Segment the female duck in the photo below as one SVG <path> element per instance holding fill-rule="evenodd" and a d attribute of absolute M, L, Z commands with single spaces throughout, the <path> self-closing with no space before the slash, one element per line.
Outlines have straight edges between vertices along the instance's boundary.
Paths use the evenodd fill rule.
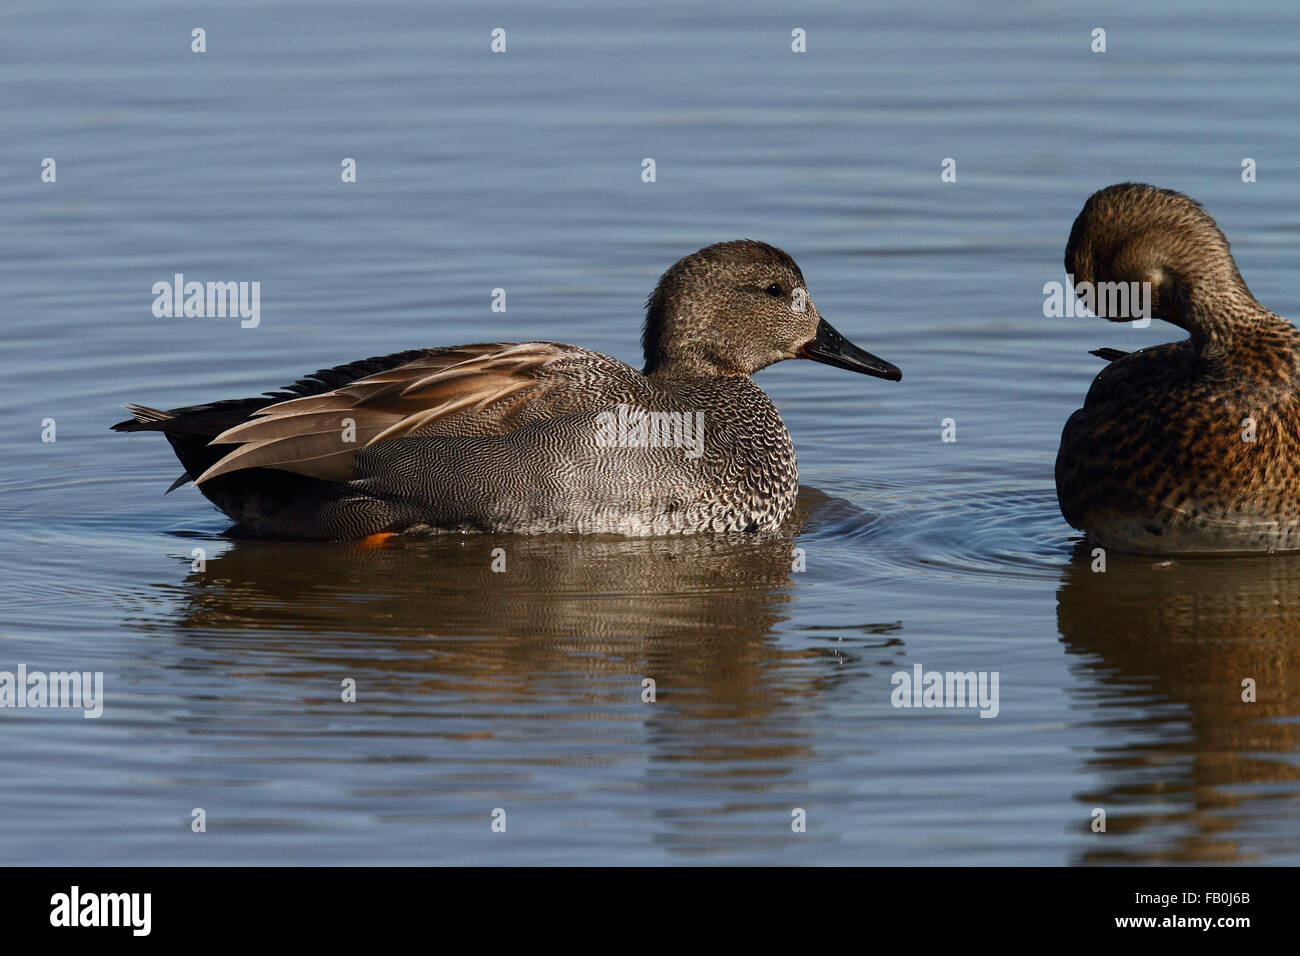
<path fill-rule="evenodd" d="M 1135 318 L 1132 310 L 1107 314 L 1119 299 L 1093 293 L 1097 283 L 1149 283 L 1151 314 L 1189 331 L 1188 339 L 1127 354 L 1110 348 L 1094 353 L 1113 362 L 1096 377 L 1083 406 L 1065 425 L 1056 464 L 1057 495 L 1064 518 L 1107 548 L 1151 553 L 1268 551 L 1300 548 L 1300 331 L 1256 301 L 1238 271 L 1222 231 L 1198 203 L 1177 192 L 1139 184 L 1119 184 L 1094 193 L 1076 219 L 1066 249 L 1065 266 L 1097 314 L 1117 322 Z"/>
<path fill-rule="evenodd" d="M 127 405 L 136 418 L 113 426 L 117 431 L 161 431 L 183 464 L 202 492 L 248 534 L 346 538 L 401 531 L 604 532 L 640 535 L 704 531 L 768 531 L 780 526 L 793 509 L 799 483 L 792 442 L 774 405 L 749 376 L 778 360 L 801 357 L 896 381 L 898 368 L 852 345 L 822 319 L 808 296 L 800 268 L 781 249 L 742 239 L 709 246 L 670 267 L 648 300 L 643 340 L 646 364 L 643 373 L 599 352 L 550 342 L 498 343 L 409 351 L 323 370 L 267 397 L 223 401 L 165 411 Z"/>

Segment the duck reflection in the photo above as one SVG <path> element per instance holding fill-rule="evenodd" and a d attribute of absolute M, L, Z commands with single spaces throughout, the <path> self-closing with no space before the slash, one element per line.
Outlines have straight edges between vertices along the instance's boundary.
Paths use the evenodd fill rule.
<path fill-rule="evenodd" d="M 1081 544 L 1064 572 L 1058 594 L 1058 626 L 1069 652 L 1080 656 L 1076 669 L 1089 675 L 1097 743 L 1088 764 L 1104 783 L 1100 790 L 1076 795 L 1087 808 L 1102 807 L 1107 810 L 1107 836 L 1099 834 L 1080 862 L 1199 862 L 1240 861 L 1257 858 L 1261 839 L 1237 834 L 1252 827 L 1251 818 L 1294 812 L 1300 768 L 1294 759 L 1300 739 L 1300 683 L 1300 555 L 1166 560 L 1109 554 L 1105 573 L 1094 573 L 1091 546 Z M 1243 702 L 1246 679 L 1256 682 L 1256 703 Z M 1138 719 L 1119 719 L 1137 708 L 1144 714 Z"/>
<path fill-rule="evenodd" d="M 862 678 L 858 657 L 873 665 L 900 645 L 897 622 L 835 630 L 792 644 L 776 636 L 796 597 L 795 542 L 813 511 L 840 522 L 849 504 L 805 489 L 796 518 L 778 535 L 696 535 L 651 539 L 594 536 L 454 535 L 390 539 L 382 547 L 238 539 L 182 582 L 180 614 L 166 623 L 224 667 L 300 686 L 337 687 L 337 677 L 355 676 L 371 712 L 409 721 L 392 732 L 430 738 L 420 749 L 434 759 L 456 761 L 462 735 L 499 740 L 502 761 L 522 769 L 537 763 L 539 741 L 554 741 L 543 762 L 586 766 L 596 745 L 604 763 L 641 750 L 650 758 L 634 787 L 673 794 L 667 843 L 678 852 L 698 853 L 728 844 L 753 845 L 756 830 L 700 825 L 720 812 L 747 813 L 757 790 L 783 801 L 785 792 L 807 793 L 814 754 L 813 701 L 838 682 Z M 536 723 L 520 738 L 519 718 L 597 723 L 587 741 L 571 739 L 572 728 Z M 645 677 L 655 680 L 655 703 L 643 703 Z M 521 795 L 531 789 L 526 773 L 517 784 Z"/>
<path fill-rule="evenodd" d="M 644 674 L 656 678 L 660 695 L 688 687 L 703 707 L 761 714 L 773 701 L 761 686 L 769 656 L 778 652 L 769 637 L 792 596 L 792 538 L 758 540 L 751 534 L 641 540 L 594 536 L 451 535 L 392 539 L 380 548 L 366 549 L 354 543 L 238 541 L 185 580 L 184 628 L 196 634 L 224 631 L 262 632 L 261 651 L 276 633 L 308 632 L 319 636 L 316 646 L 343 670 L 425 675 L 425 690 L 466 689 L 466 681 L 484 681 L 523 698 L 554 692 L 547 675 L 585 678 L 596 692 L 603 676 Z M 355 656 L 338 657 L 343 647 L 355 649 Z"/>

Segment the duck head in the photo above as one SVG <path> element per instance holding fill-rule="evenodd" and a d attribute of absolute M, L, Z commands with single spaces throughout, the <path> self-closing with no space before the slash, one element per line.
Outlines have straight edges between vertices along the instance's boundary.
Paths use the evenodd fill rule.
<path fill-rule="evenodd" d="M 1144 184 L 1126 183 L 1107 187 L 1091 195 L 1074 222 L 1065 252 L 1065 266 L 1082 298 L 1095 314 L 1116 322 L 1139 317 L 1133 308 L 1114 308 L 1124 297 L 1108 296 L 1098 289 L 1100 283 L 1123 283 L 1135 291 L 1148 282 L 1150 314 L 1199 334 L 1232 310 L 1234 304 L 1256 305 L 1229 251 L 1229 243 L 1213 218 L 1195 201 L 1181 193 Z M 1083 290 L 1094 289 L 1090 303 Z"/>
<path fill-rule="evenodd" d="M 676 262 L 661 278 L 647 301 L 643 340 L 647 375 L 685 377 L 752 374 L 778 361 L 800 357 L 895 381 L 902 379 L 899 368 L 853 345 L 823 319 L 810 298 L 800 268 L 788 254 L 773 246 L 748 239 L 713 244 Z"/>

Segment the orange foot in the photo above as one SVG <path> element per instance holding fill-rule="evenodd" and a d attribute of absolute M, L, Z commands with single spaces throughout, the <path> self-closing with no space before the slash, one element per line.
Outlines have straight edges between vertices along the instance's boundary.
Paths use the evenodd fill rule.
<path fill-rule="evenodd" d="M 363 549 L 372 549 L 382 547 L 388 539 L 395 536 L 396 532 L 378 532 L 369 535 L 360 541 L 360 547 Z"/>

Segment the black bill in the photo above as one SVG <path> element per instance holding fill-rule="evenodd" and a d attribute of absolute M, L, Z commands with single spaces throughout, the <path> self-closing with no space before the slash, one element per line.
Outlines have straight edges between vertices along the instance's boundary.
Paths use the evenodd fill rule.
<path fill-rule="evenodd" d="M 823 319 L 819 321 L 815 337 L 801 348 L 799 353 L 801 357 L 834 366 L 895 381 L 901 380 L 901 370 L 892 364 L 858 347 L 846 339 Z"/>

